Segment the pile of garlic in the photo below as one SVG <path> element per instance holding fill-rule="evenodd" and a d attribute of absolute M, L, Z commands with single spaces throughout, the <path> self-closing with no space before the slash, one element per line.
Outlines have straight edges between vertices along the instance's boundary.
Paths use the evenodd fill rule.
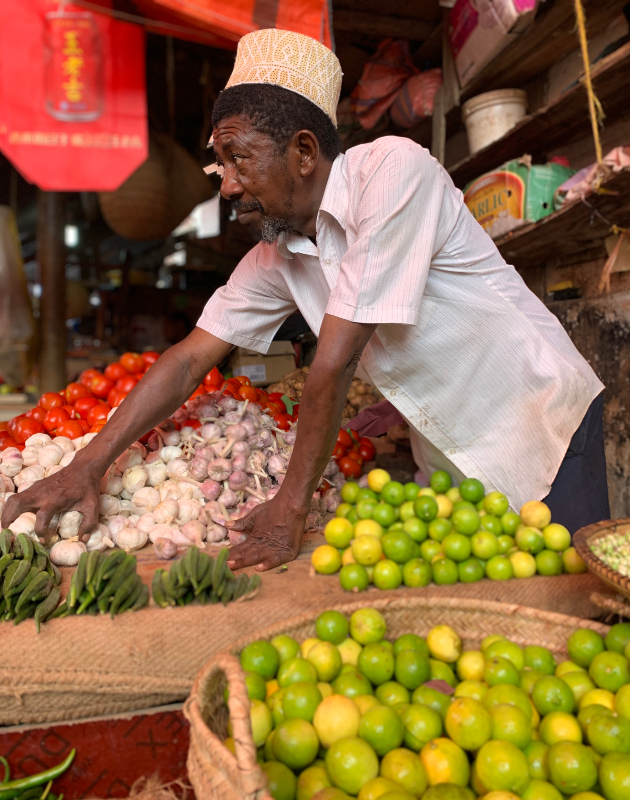
<path fill-rule="evenodd" d="M 80 511 L 67 512 L 50 524 L 56 527 L 50 558 L 57 564 L 76 565 L 82 552 L 117 546 L 127 551 L 138 550 L 151 541 L 158 556 L 167 559 L 175 557 L 178 547 L 205 547 L 205 542 L 221 542 L 228 538 L 225 522 L 243 517 L 257 505 L 275 496 L 283 482 L 296 437 L 295 429 L 285 432 L 276 429 L 273 418 L 254 405 L 215 393 L 196 398 L 174 414 L 174 420 L 199 419 L 202 424 L 197 431 L 187 425 L 178 432 L 172 420 L 167 420 L 150 435 L 148 449 L 137 441 L 115 461 L 100 482 L 99 520 L 86 545 L 79 541 Z M 69 464 L 77 451 L 86 445 L 96 434 L 88 434 L 76 440 L 37 434 L 27 440 L 25 449 L 8 448 L 0 454 L 0 514 L 7 496 L 16 491 L 23 491 L 37 481 L 54 474 Z M 345 482 L 335 461 L 331 460 L 323 474 L 331 488 L 314 493 L 306 529 L 321 525 L 326 512 L 335 510 L 340 501 L 336 490 Z M 14 534 L 23 532 L 34 537 L 35 515 L 27 511 L 9 526 Z M 233 544 L 242 541 L 244 535 L 232 533 L 229 537 Z"/>

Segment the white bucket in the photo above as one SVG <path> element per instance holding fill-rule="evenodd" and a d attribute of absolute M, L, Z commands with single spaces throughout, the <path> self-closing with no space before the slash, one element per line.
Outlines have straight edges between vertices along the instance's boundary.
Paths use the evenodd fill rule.
<path fill-rule="evenodd" d="M 527 94 L 522 90 L 516 89 L 504 89 L 485 93 L 472 98 L 462 105 L 462 115 L 468 138 L 470 153 L 473 154 L 495 141 L 501 138 L 521 119 L 526 115 Z"/>

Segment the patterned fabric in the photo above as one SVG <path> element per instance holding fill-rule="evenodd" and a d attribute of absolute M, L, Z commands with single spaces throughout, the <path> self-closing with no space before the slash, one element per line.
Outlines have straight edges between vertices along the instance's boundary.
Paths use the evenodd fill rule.
<path fill-rule="evenodd" d="M 415 461 L 426 475 L 434 469 L 449 469 L 458 483 L 462 476 L 479 478 L 489 490 L 504 491 L 515 510 L 529 500 L 544 498 L 550 489 L 571 440 L 593 399 L 602 391 L 602 384 L 572 343 L 559 321 L 527 287 L 515 269 L 506 263 L 490 238 L 474 219 L 448 174 L 427 150 L 405 138 L 387 137 L 351 149 L 334 161 L 317 218 L 317 245 L 293 231 L 272 245 L 260 243 L 244 257 L 226 284 L 210 298 L 197 325 L 229 343 L 265 352 L 282 322 L 297 307 L 317 336 L 325 314 L 360 323 L 379 324 L 364 352 L 356 374 L 374 384 L 409 423 Z"/>
<path fill-rule="evenodd" d="M 225 88 L 248 83 L 277 85 L 295 92 L 310 100 L 326 113 L 337 127 L 336 111 L 341 87 L 342 74 L 340 62 L 331 50 L 316 40 L 298 33 L 275 29 L 265 29 L 247 34 L 239 41 L 234 69 Z"/>

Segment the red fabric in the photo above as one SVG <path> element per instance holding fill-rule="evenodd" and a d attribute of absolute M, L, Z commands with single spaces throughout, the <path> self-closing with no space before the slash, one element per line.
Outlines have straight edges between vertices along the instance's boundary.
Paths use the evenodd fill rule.
<path fill-rule="evenodd" d="M 390 115 L 393 123 L 404 128 L 408 128 L 433 115 L 434 102 L 435 94 L 442 84 L 442 72 L 441 68 L 435 68 L 410 77 L 398 92 L 390 110 Z"/>
<path fill-rule="evenodd" d="M 349 423 L 347 427 L 355 431 L 361 436 L 368 436 L 377 437 L 383 435 L 393 426 L 403 424 L 405 420 L 394 406 L 388 401 L 383 401 L 367 407 L 357 414 Z"/>

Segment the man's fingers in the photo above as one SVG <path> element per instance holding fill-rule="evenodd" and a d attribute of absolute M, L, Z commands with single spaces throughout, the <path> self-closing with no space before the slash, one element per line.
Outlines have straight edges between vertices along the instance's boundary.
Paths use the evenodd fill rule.
<path fill-rule="evenodd" d="M 269 555 L 265 554 L 261 554 L 261 562 L 256 565 L 257 571 L 266 571 L 280 566 L 288 561 L 292 560 L 290 556 L 286 557 L 277 552 L 273 552 Z"/>
<path fill-rule="evenodd" d="M 225 526 L 229 531 L 240 532 L 249 532 L 253 529 L 254 521 L 250 513 L 240 519 L 227 521 Z"/>
<path fill-rule="evenodd" d="M 259 555 L 259 550 L 256 545 L 247 541 L 241 544 L 233 546 L 230 551 L 230 556 L 228 560 L 228 564 L 232 570 L 239 569 L 257 564 L 260 560 Z"/>
<path fill-rule="evenodd" d="M 40 536 L 46 536 L 51 521 L 54 515 L 54 509 L 44 508 L 40 508 L 36 515 L 35 524 L 35 532 Z"/>
<path fill-rule="evenodd" d="M 88 534 L 96 525 L 98 521 L 98 516 L 96 507 L 91 503 L 83 503 L 85 504 L 75 506 L 73 510 L 78 510 L 83 514 L 79 529 L 79 536 L 83 537 L 84 534 Z"/>

